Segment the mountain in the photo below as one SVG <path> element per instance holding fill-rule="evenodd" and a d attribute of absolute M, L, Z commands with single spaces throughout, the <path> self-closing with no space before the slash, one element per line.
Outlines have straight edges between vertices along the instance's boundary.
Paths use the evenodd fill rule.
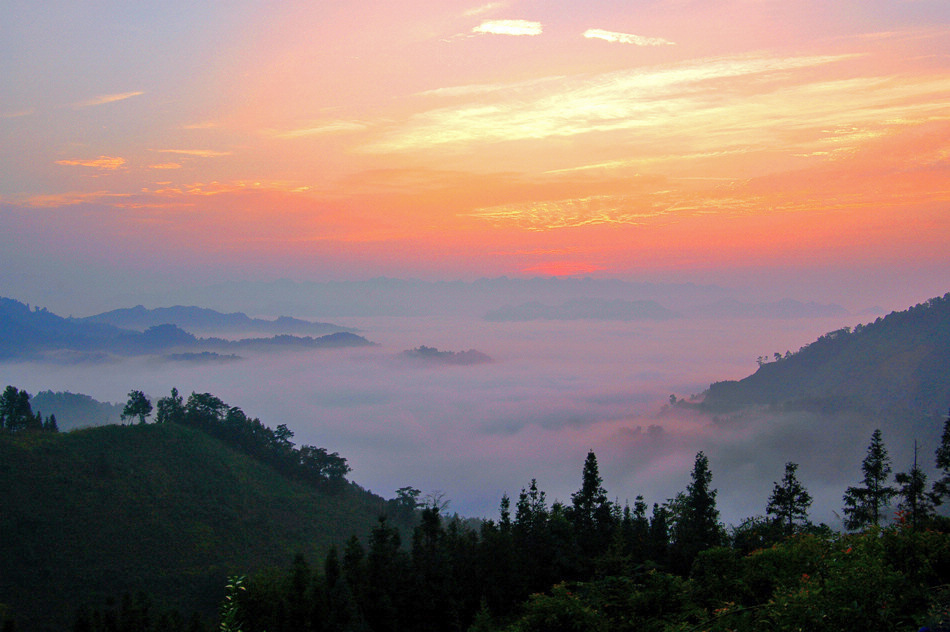
<path fill-rule="evenodd" d="M 73 322 L 40 308 L 34 308 L 9 298 L 0 298 L 0 358 L 21 356 L 62 349 L 84 352 L 98 351 L 106 347 L 115 347 L 134 344 L 141 337 L 140 333 L 128 331 L 106 324 Z"/>
<path fill-rule="evenodd" d="M 68 392 L 55 392 L 47 390 L 36 394 L 30 400 L 32 410 L 37 413 L 41 413 L 46 417 L 53 414 L 57 419 L 57 424 L 60 432 L 82 427 L 122 423 L 121 416 L 124 405 L 98 401 L 87 395 Z"/>
<path fill-rule="evenodd" d="M 768 406 L 774 409 L 801 410 L 830 413 L 846 410 L 873 415 L 879 418 L 911 420 L 943 415 L 950 404 L 950 292 L 901 312 L 894 312 L 869 324 L 830 332 L 795 353 L 772 362 L 763 363 L 755 373 L 741 380 L 713 383 L 705 394 L 701 407 L 712 412 L 729 412 L 752 406 Z"/>
<path fill-rule="evenodd" d="M 319 560 L 331 545 L 343 545 L 351 535 L 367 536 L 387 502 L 351 483 L 335 493 L 287 476 L 199 430 L 174 423 L 123 426 L 104 426 L 56 434 L 0 435 L 0 488 L 3 500 L 0 515 L 0 603 L 10 607 L 20 630 L 69 630 L 76 609 L 84 604 L 102 608 L 106 599 L 140 591 L 151 594 L 156 607 L 212 613 L 223 595 L 226 576 L 233 573 L 253 573 L 272 566 L 286 566 L 297 552 Z"/>
<path fill-rule="evenodd" d="M 112 354 L 124 355 L 165 354 L 170 358 L 207 359 L 215 357 L 196 355 L 204 352 L 233 354 L 237 352 L 288 349 L 336 348 L 373 345 L 368 339 L 348 331 L 341 331 L 316 337 L 282 334 L 266 338 L 249 338 L 238 340 L 228 340 L 221 338 L 199 338 L 178 326 L 168 323 L 151 326 L 144 331 L 137 331 L 106 323 L 61 317 L 44 309 L 34 308 L 9 298 L 0 298 L 0 358 L 40 357 L 70 361 L 96 359 Z M 222 357 L 226 360 L 234 357 Z"/>
<path fill-rule="evenodd" d="M 677 318 L 678 314 L 651 300 L 637 300 L 633 301 L 618 299 L 609 300 L 585 298 L 567 301 L 559 305 L 548 305 L 535 301 L 515 306 L 508 305 L 486 313 L 485 319 L 491 321 L 571 320 L 617 320 L 622 321 L 645 320 L 666 320 Z"/>
<path fill-rule="evenodd" d="M 468 365 L 488 363 L 493 361 L 491 357 L 472 348 L 466 351 L 441 351 L 437 348 L 422 346 L 414 349 L 403 351 L 399 357 L 427 364 L 447 365 Z"/>
<path fill-rule="evenodd" d="M 166 324 L 172 324 L 190 332 L 220 335 L 231 333 L 246 335 L 253 333 L 272 335 L 287 334 L 317 336 L 333 333 L 351 331 L 352 329 L 329 323 L 314 322 L 283 316 L 272 320 L 252 318 L 241 312 L 224 313 L 209 309 L 192 306 L 181 306 L 147 309 L 140 304 L 134 307 L 118 309 L 74 320 L 84 322 L 110 325 L 125 329 L 143 331 L 151 327 Z"/>

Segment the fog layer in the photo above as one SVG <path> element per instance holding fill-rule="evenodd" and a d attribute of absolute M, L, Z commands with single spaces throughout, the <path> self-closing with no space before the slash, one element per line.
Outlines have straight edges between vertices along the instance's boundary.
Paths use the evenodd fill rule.
<path fill-rule="evenodd" d="M 734 523 L 749 515 L 762 514 L 773 482 L 781 478 L 785 461 L 801 462 L 800 477 L 815 497 L 814 520 L 834 521 L 845 485 L 857 483 L 861 459 L 875 420 L 843 420 L 838 428 L 811 416 L 720 419 L 669 406 L 670 394 L 682 399 L 702 392 L 712 381 L 741 378 L 756 370 L 756 357 L 796 349 L 844 323 L 841 319 L 729 320 L 678 320 L 663 322 L 569 321 L 501 322 L 456 318 L 377 317 L 348 319 L 340 324 L 358 328 L 379 347 L 355 350 L 320 350 L 261 355 L 230 363 L 192 365 L 151 359 L 118 359 L 106 363 L 63 365 L 24 363 L 0 365 L 0 382 L 36 392 L 47 389 L 85 393 L 99 400 L 123 402 L 129 389 L 142 389 L 154 399 L 176 387 L 183 392 L 211 392 L 272 427 L 284 423 L 295 433 L 294 442 L 323 446 L 348 458 L 354 481 L 388 498 L 402 485 L 446 492 L 453 510 L 468 516 L 495 517 L 502 493 L 513 497 L 535 477 L 549 499 L 567 501 L 578 486 L 585 453 L 592 448 L 598 455 L 606 487 L 612 498 L 624 502 L 642 494 L 649 503 L 663 501 L 685 488 L 695 453 L 703 449 L 710 459 L 724 520 Z M 399 352 L 422 345 L 451 350 L 477 349 L 495 360 L 490 363 L 466 366 L 405 362 Z M 893 445 L 892 454 L 903 457 L 904 446 Z"/>

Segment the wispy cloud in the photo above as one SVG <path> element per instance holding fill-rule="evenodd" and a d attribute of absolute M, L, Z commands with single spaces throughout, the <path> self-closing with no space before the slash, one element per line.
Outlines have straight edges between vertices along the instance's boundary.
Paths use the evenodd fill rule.
<path fill-rule="evenodd" d="M 517 19 L 505 19 L 503 20 L 487 20 L 472 29 L 473 33 L 506 35 L 523 36 L 532 36 L 541 35 L 543 28 L 540 22 Z"/>
<path fill-rule="evenodd" d="M 214 121 L 204 121 L 202 122 L 182 125 L 181 129 L 187 130 L 208 129 L 212 129 L 217 127 L 220 125 Z"/>
<path fill-rule="evenodd" d="M 367 124 L 359 121 L 339 120 L 330 120 L 316 123 L 308 126 L 290 130 L 268 130 L 267 134 L 276 138 L 287 139 L 293 139 L 314 136 L 362 131 L 368 128 Z"/>
<path fill-rule="evenodd" d="M 132 91 L 123 93 L 109 94 L 97 96 L 86 100 L 74 103 L 72 107 L 77 108 L 81 108 L 102 105 L 128 99 L 137 96 L 143 95 L 144 91 Z"/>
<path fill-rule="evenodd" d="M 816 67 L 848 59 L 852 55 L 779 57 L 746 56 L 695 60 L 674 66 L 620 71 L 562 80 L 528 91 L 512 87 L 510 96 L 502 93 L 492 102 L 477 101 L 455 107 L 435 109 L 412 116 L 404 128 L 368 147 L 369 151 L 406 151 L 439 144 L 476 142 L 481 143 L 569 136 L 593 132 L 669 127 L 672 133 L 682 126 L 681 115 L 699 116 L 710 122 L 709 115 L 724 108 L 743 106 L 743 99 L 728 100 L 730 93 L 721 91 L 717 82 L 758 75 L 764 78 L 775 77 L 775 82 L 760 81 L 753 85 L 761 90 L 776 89 L 791 71 Z M 763 112 L 746 122 L 751 126 L 761 122 Z"/>
<path fill-rule="evenodd" d="M 20 110 L 15 111 L 0 112 L 0 119 L 9 119 L 22 117 L 31 115 L 35 113 L 35 109 L 31 108 Z"/>
<path fill-rule="evenodd" d="M 126 164 L 126 160 L 121 157 L 100 156 L 94 159 L 57 160 L 55 164 L 66 166 L 79 166 L 93 168 L 103 170 L 116 170 Z"/>
<path fill-rule="evenodd" d="M 464 12 L 464 16 L 468 17 L 482 15 L 504 7 L 506 3 L 498 2 L 492 2 L 471 9 Z"/>
<path fill-rule="evenodd" d="M 562 228 L 575 228 L 583 226 L 603 224 L 643 224 L 647 219 L 663 214 L 666 209 L 643 209 L 638 202 L 623 196 L 605 195 L 596 195 L 576 198 L 508 204 L 476 209 L 468 215 L 498 225 L 514 225 L 525 230 L 540 231 Z"/>
<path fill-rule="evenodd" d="M 676 43 L 662 38 L 638 36 L 638 35 L 615 32 L 599 29 L 589 29 L 583 33 L 584 38 L 601 39 L 613 43 L 617 43 L 630 44 L 638 46 L 657 46 L 674 45 Z"/>
<path fill-rule="evenodd" d="M 428 96 L 449 98 L 492 93 L 507 90 L 524 90 L 546 84 L 553 84 L 563 80 L 564 76 L 547 76 L 534 80 L 529 80 L 518 82 L 486 84 L 473 84 L 440 88 L 420 92 L 415 96 Z"/>
<path fill-rule="evenodd" d="M 106 191 L 97 191 L 95 192 L 70 192 L 55 194 L 47 194 L 30 196 L 23 201 L 22 205 L 26 207 L 39 208 L 54 208 L 74 205 L 84 203 L 89 203 L 110 198 L 126 198 L 129 194 L 114 193 Z"/>
<path fill-rule="evenodd" d="M 172 162 L 167 163 L 162 163 L 149 165 L 149 169 L 166 170 L 182 168 L 180 164 Z"/>
<path fill-rule="evenodd" d="M 232 155 L 232 152 L 228 151 L 223 151 L 200 149 L 158 149 L 158 153 L 168 153 L 206 158 L 222 157 L 225 156 Z"/>

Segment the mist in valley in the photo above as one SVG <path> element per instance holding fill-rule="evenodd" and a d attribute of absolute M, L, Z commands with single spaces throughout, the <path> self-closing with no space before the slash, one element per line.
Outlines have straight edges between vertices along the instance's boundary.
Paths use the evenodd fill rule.
<path fill-rule="evenodd" d="M 154 400 L 176 387 L 184 394 L 207 391 L 272 427 L 285 423 L 295 434 L 294 443 L 322 446 L 349 459 L 354 482 L 388 498 L 406 484 L 450 499 L 449 511 L 472 517 L 495 517 L 503 493 L 513 498 L 535 478 L 549 501 L 567 501 L 580 484 L 582 463 L 588 450 L 597 452 L 606 489 L 621 505 L 641 494 L 648 503 L 662 502 L 685 489 L 695 454 L 702 449 L 709 457 L 723 521 L 730 525 L 763 512 L 774 481 L 780 480 L 786 460 L 800 463 L 798 475 L 814 498 L 811 519 L 837 525 L 844 488 L 860 480 L 860 462 L 877 420 L 843 416 L 833 421 L 810 414 L 713 416 L 669 403 L 702 393 L 712 381 L 742 378 L 756 370 L 756 358 L 798 349 L 826 332 L 868 320 L 866 316 L 799 318 L 681 318 L 653 321 L 579 320 L 489 321 L 474 314 L 441 314 L 430 316 L 355 316 L 334 318 L 335 323 L 355 329 L 378 346 L 355 349 L 327 349 L 261 354 L 230 362 L 179 363 L 150 356 L 59 363 L 21 362 L 0 364 L 0 381 L 36 393 L 43 390 L 81 392 L 101 401 L 124 402 L 128 391 L 140 388 Z M 929 461 L 939 428 L 923 429 L 910 424 L 904 429 L 883 429 L 896 471 L 908 469 L 913 437 L 921 439 L 923 459 Z M 475 349 L 493 358 L 491 363 L 458 366 L 425 362 L 400 354 L 423 345 L 453 352 Z"/>

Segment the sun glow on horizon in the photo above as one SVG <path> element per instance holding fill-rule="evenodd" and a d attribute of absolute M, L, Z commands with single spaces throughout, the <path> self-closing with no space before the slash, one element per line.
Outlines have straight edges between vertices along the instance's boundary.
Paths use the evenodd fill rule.
<path fill-rule="evenodd" d="M 908 5 L 877 16 L 848 1 L 863 26 L 818 2 L 807 2 L 809 11 L 783 6 L 781 25 L 769 11 L 698 7 L 710 20 L 734 24 L 728 35 L 696 30 L 693 14 L 677 7 L 635 21 L 601 3 L 513 16 L 507 3 L 340 8 L 289 6 L 263 14 L 247 9 L 217 23 L 214 33 L 228 54 L 190 43 L 164 60 L 144 55 L 165 34 L 160 28 L 128 53 L 155 77 L 146 86 L 125 62 L 113 61 L 108 71 L 89 65 L 81 74 L 89 83 L 81 93 L 38 57 L 34 69 L 60 88 L 41 94 L 0 79 L 0 146 L 7 172 L 0 174 L 1 211 L 27 227 L 30 209 L 58 209 L 65 228 L 73 216 L 89 218 L 90 239 L 106 239 L 116 210 L 127 229 L 155 250 L 174 237 L 200 248 L 189 235 L 225 221 L 216 251 L 221 267 L 240 265 L 236 254 L 252 243 L 261 260 L 308 267 L 308 258 L 352 260 L 362 246 L 366 268 L 404 264 L 407 270 L 503 265 L 511 272 L 578 268 L 596 274 L 625 274 L 646 260 L 657 266 L 716 266 L 740 259 L 750 265 L 803 265 L 817 257 L 840 266 L 865 247 L 862 256 L 947 261 L 937 246 L 950 229 L 950 214 L 939 210 L 950 198 L 950 56 L 938 53 L 950 46 L 950 11 L 933 11 L 925 21 Z M 83 59 L 82 41 L 51 25 L 47 44 Z M 528 252 L 573 250 L 581 254 L 547 263 Z"/>

